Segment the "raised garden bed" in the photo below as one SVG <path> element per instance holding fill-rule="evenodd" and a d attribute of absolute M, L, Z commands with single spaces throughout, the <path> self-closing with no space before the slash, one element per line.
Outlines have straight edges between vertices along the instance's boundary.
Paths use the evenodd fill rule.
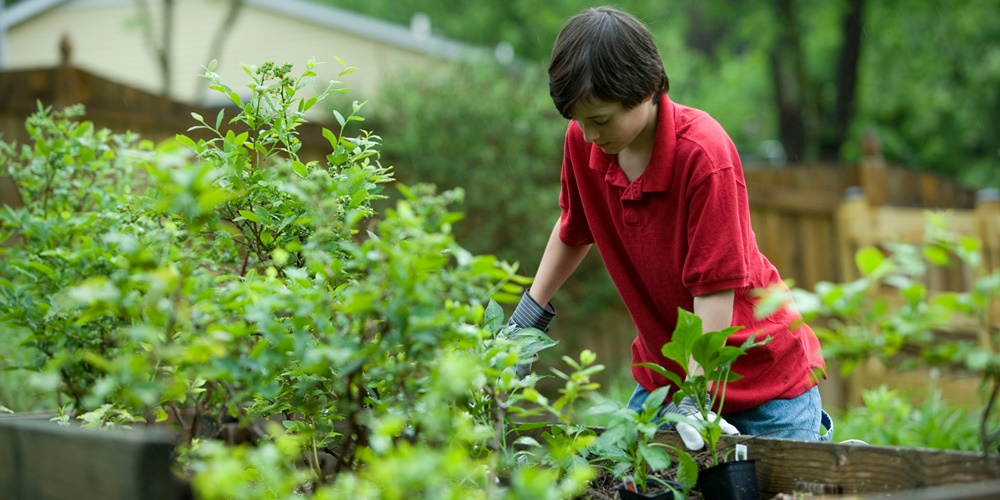
<path fill-rule="evenodd" d="M 191 493 L 172 472 L 174 436 L 163 430 L 112 430 L 100 432 L 60 426 L 40 418 L 0 417 L 0 491 L 10 500 L 33 499 L 121 500 L 130 499 L 173 500 L 192 498 Z M 815 498 L 856 498 L 957 499 L 974 500 L 1000 497 L 1000 457 L 986 459 L 979 453 L 865 445 L 809 442 L 737 436 L 721 438 L 721 447 L 730 447 L 740 442 L 748 445 L 748 458 L 755 461 L 761 498 L 797 498 L 796 493 L 810 494 Z M 683 447 L 676 432 L 661 432 L 655 441 Z"/>
<path fill-rule="evenodd" d="M 0 498 L 8 500 L 178 500 L 193 498 L 189 490 L 172 472 L 175 440 L 171 434 L 163 430 L 135 430 L 113 429 L 98 431 L 60 426 L 37 416 L 0 416 Z"/>
<path fill-rule="evenodd" d="M 938 498 L 971 499 L 1000 497 L 1000 457 L 985 458 L 979 453 L 855 444 L 824 443 L 740 436 L 723 436 L 719 447 L 730 447 L 740 442 L 748 446 L 748 458 L 756 461 L 759 490 L 763 499 L 796 492 L 825 496 L 851 496 L 855 498 L 881 498 L 889 495 L 895 498 Z M 657 435 L 657 441 L 683 447 L 677 433 L 665 432 Z"/>

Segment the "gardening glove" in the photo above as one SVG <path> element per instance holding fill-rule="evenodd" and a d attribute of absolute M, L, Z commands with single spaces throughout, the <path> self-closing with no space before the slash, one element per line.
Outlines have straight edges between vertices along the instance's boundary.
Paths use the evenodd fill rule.
<path fill-rule="evenodd" d="M 556 314 L 554 307 L 550 303 L 545 307 L 541 306 L 525 291 L 522 297 L 510 318 L 505 329 L 508 338 L 516 339 L 518 331 L 524 328 L 536 328 L 546 333 L 550 323 Z M 531 372 L 531 363 L 519 363 L 516 367 L 517 376 L 523 378 Z"/>
<path fill-rule="evenodd" d="M 661 417 L 667 414 L 679 414 L 700 421 L 704 419 L 702 413 L 699 409 L 697 401 L 689 396 L 685 396 L 677 406 L 671 401 L 664 405 L 659 413 Z M 675 423 L 674 427 L 689 450 L 696 451 L 704 447 L 705 443 L 698 429 L 692 424 L 683 421 Z M 719 425 L 723 434 L 728 435 L 736 435 L 741 434 L 736 427 L 719 417 Z M 714 420 L 718 416 L 713 412 L 708 410 L 707 415 L 709 419 Z"/>

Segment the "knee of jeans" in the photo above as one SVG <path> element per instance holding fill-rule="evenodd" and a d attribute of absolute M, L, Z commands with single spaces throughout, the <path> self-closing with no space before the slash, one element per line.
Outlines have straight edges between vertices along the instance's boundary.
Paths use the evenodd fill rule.
<path fill-rule="evenodd" d="M 641 385 L 637 385 L 637 386 L 628 400 L 626 407 L 638 413 L 642 413 L 642 407 L 649 394 Z"/>

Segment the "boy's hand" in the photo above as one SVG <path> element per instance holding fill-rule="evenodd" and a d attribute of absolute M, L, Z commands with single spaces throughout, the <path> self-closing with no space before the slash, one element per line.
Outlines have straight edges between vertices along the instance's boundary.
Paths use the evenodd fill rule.
<path fill-rule="evenodd" d="M 675 405 L 672 401 L 666 404 L 660 412 L 660 416 L 670 413 L 682 415 L 701 422 L 705 417 L 697 406 L 697 402 L 689 396 L 685 396 L 681 401 L 679 405 Z M 692 451 L 700 450 L 705 446 L 705 442 L 697 428 L 693 424 L 681 421 L 673 425 L 688 449 Z M 711 420 L 719 419 L 719 424 L 723 434 L 730 435 L 736 435 L 741 434 L 737 428 L 709 410 L 706 417 Z"/>
<path fill-rule="evenodd" d="M 549 304 L 546 308 L 541 306 L 525 291 L 518 305 L 508 321 L 506 330 L 508 338 L 515 339 L 518 331 L 524 328 L 536 328 L 546 333 L 550 323 L 556 314 L 554 307 Z M 519 363 L 516 368 L 516 372 L 518 376 L 523 378 L 531 372 L 531 363 Z"/>

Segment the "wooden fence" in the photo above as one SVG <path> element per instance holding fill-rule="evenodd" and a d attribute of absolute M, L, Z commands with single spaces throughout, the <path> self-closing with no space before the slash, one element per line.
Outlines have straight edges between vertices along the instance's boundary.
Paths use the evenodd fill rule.
<path fill-rule="evenodd" d="M 976 193 L 932 174 L 918 172 L 902 167 L 887 165 L 875 156 L 855 165 L 828 165 L 751 169 L 745 172 L 753 224 L 760 248 L 786 279 L 794 282 L 795 286 L 810 289 L 819 281 L 843 282 L 853 276 L 853 264 L 845 267 L 845 248 L 842 238 L 851 236 L 844 233 L 838 215 L 846 199 L 863 202 L 868 207 L 909 212 L 924 221 L 924 210 L 972 210 L 975 204 Z M 884 238 L 874 229 L 866 229 L 872 241 L 891 238 L 891 233 L 885 233 Z M 850 228 L 862 228 L 864 221 L 860 220 Z"/>
<path fill-rule="evenodd" d="M 1000 195 L 994 190 L 973 191 L 936 176 L 885 164 L 874 150 L 857 166 L 819 166 L 750 170 L 746 172 L 753 223 L 760 247 L 787 280 L 802 288 L 811 289 L 820 281 L 845 282 L 860 277 L 853 258 L 858 249 L 867 246 L 883 247 L 889 241 L 918 243 L 922 240 L 930 212 L 939 212 L 947 222 L 947 230 L 959 236 L 970 236 L 981 240 L 984 263 L 988 269 L 1000 268 Z M 932 377 L 947 399 L 962 403 L 978 402 L 978 379 L 957 373 L 917 370 L 900 373 L 874 360 L 863 365 L 850 376 L 841 378 L 834 362 L 829 377 L 821 386 L 826 404 L 834 409 L 861 404 L 861 391 L 884 384 L 922 398 Z M 931 292 L 968 290 L 973 276 L 971 270 L 962 266 L 929 268 L 925 283 Z M 980 326 L 959 318 L 950 334 L 966 338 L 976 335 Z M 994 329 L 1000 326 L 1000 304 L 991 309 L 990 319 Z"/>
<path fill-rule="evenodd" d="M 213 122 L 220 110 L 224 108 L 226 121 L 241 112 L 234 104 L 222 108 L 189 105 L 108 80 L 79 68 L 66 64 L 54 68 L 0 72 L 0 133 L 5 141 L 23 143 L 28 139 L 25 129 L 25 119 L 38 109 L 39 104 L 59 108 L 73 104 L 84 104 L 86 113 L 85 118 L 99 128 L 105 128 L 119 133 L 130 131 L 155 142 L 174 137 L 179 132 L 196 139 L 201 138 L 211 139 L 209 132 L 202 130 L 187 131 L 197 124 L 191 113 L 199 113 L 209 122 Z M 302 158 L 310 160 L 324 158 L 331 148 L 322 135 L 323 124 L 305 123 L 297 129 L 303 144 L 299 153 Z"/>

